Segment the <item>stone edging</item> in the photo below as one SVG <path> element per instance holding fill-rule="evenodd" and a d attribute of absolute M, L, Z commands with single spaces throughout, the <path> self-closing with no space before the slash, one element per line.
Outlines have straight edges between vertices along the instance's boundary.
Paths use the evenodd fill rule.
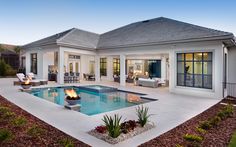
<path fill-rule="evenodd" d="M 134 130 L 126 134 L 122 133 L 116 138 L 111 138 L 113 137 L 108 136 L 108 133 L 102 134 L 103 133 L 99 133 L 94 129 L 88 132 L 88 134 L 89 134 L 95 137 L 111 144 L 116 144 L 123 141 L 133 137 L 149 130 L 155 127 L 155 125 L 153 124 L 147 124 L 143 127 L 137 126 Z"/>

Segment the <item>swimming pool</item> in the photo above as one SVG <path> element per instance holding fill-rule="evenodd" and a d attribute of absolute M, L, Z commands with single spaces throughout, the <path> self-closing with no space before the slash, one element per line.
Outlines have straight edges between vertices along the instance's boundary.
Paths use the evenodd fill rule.
<path fill-rule="evenodd" d="M 63 92 L 67 89 L 74 89 L 76 92 L 81 98 L 78 103 L 81 105 L 80 112 L 87 115 L 93 115 L 101 113 L 115 110 L 123 108 L 137 105 L 153 101 L 152 99 L 142 98 L 143 94 L 138 94 L 130 92 L 119 91 L 119 90 L 111 92 L 105 92 L 101 93 L 92 91 L 84 90 L 83 88 L 77 87 L 53 87 L 49 88 L 44 88 L 34 89 L 29 93 L 35 96 L 57 104 L 63 106 L 68 103 L 64 100 L 65 96 L 65 92 Z"/>

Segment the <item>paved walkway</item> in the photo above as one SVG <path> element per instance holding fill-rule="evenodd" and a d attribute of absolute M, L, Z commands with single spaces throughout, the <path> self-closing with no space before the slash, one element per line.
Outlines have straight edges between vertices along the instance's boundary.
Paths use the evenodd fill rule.
<path fill-rule="evenodd" d="M 136 146 L 158 136 L 163 133 L 175 127 L 196 115 L 202 112 L 213 105 L 220 101 L 219 99 L 213 99 L 181 95 L 172 94 L 168 92 L 168 88 L 151 88 L 139 87 L 131 85 L 130 84 L 125 87 L 119 87 L 119 84 L 111 82 L 101 82 L 96 84 L 107 85 L 117 87 L 121 89 L 130 91 L 143 93 L 148 94 L 147 97 L 158 99 L 158 101 L 156 101 L 144 104 L 144 105 L 149 107 L 150 114 L 155 114 L 150 118 L 152 122 L 156 124 L 155 128 L 144 133 L 127 140 L 115 145 L 121 147 L 131 147 Z M 40 119 L 68 134 L 92 146 L 106 147 L 111 145 L 86 133 L 98 125 L 103 124 L 101 120 L 104 114 L 100 114 L 92 116 L 88 116 L 81 113 L 64 109 L 63 107 L 55 104 L 48 101 L 37 98 L 30 94 L 19 91 L 20 86 L 13 86 L 13 80 L 17 79 L 0 79 L 0 94 L 7 99 Z M 133 107 L 125 108 L 106 113 L 106 114 L 111 115 L 116 113 L 121 114 L 123 118 L 130 119 L 137 119 L 135 113 L 135 106 Z M 94 82 L 85 82 L 76 85 L 95 84 Z M 56 86 L 56 84 L 50 83 L 49 86 Z"/>

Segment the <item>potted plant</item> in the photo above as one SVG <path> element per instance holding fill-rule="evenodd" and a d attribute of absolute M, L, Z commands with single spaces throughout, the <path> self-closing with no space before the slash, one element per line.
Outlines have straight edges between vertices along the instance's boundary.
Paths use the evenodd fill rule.
<path fill-rule="evenodd" d="M 79 94 L 78 96 L 74 89 L 69 90 L 68 88 L 67 90 L 65 90 L 66 95 L 65 98 L 66 102 L 70 104 L 68 105 L 73 105 L 77 104 L 80 99 L 80 98 Z"/>

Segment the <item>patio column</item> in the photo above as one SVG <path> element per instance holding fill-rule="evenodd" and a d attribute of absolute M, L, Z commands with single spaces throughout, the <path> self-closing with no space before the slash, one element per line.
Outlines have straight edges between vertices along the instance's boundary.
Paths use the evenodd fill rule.
<path fill-rule="evenodd" d="M 100 56 L 95 56 L 95 78 L 96 82 L 100 82 Z"/>
<path fill-rule="evenodd" d="M 43 57 L 44 55 L 43 51 L 38 51 L 37 54 L 37 59 L 38 57 L 37 62 L 37 78 L 43 79 L 44 77 L 45 79 L 44 74 L 45 73 L 46 73 L 44 66 L 44 61 Z"/>
<path fill-rule="evenodd" d="M 60 47 L 59 46 L 58 57 L 58 72 L 57 79 L 57 83 L 62 84 L 64 84 L 64 50 Z"/>
<path fill-rule="evenodd" d="M 30 62 L 30 53 L 27 52 L 25 55 L 25 69 L 26 67 L 25 71 L 26 69 L 26 74 L 30 72 L 30 65 L 31 67 Z"/>
<path fill-rule="evenodd" d="M 109 81 L 113 81 L 113 57 L 112 56 L 108 56 L 107 59 L 107 80 Z"/>
<path fill-rule="evenodd" d="M 121 54 L 120 57 L 120 86 L 125 86 L 126 84 L 125 68 L 125 62 L 126 58 L 125 55 Z"/>
<path fill-rule="evenodd" d="M 162 57 L 161 62 L 161 78 L 165 80 L 166 80 L 166 57 Z"/>

